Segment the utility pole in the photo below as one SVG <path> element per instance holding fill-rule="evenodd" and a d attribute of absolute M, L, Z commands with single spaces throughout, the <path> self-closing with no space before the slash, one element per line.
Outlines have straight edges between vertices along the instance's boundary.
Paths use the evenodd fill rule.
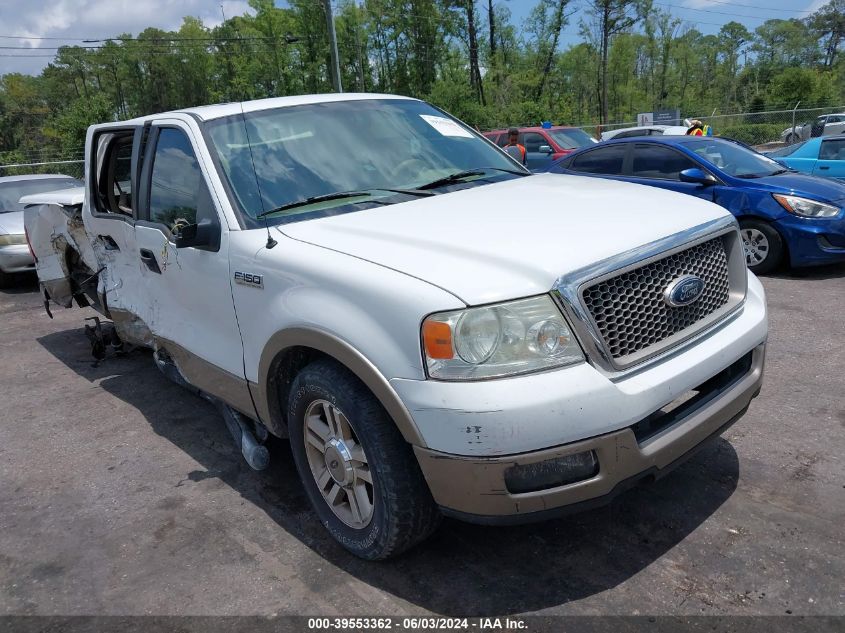
<path fill-rule="evenodd" d="M 326 15 L 331 57 L 331 69 L 333 85 L 336 92 L 343 92 L 341 81 L 340 69 L 336 35 L 334 20 L 331 3 L 331 0 L 323 0 L 324 8 Z"/>

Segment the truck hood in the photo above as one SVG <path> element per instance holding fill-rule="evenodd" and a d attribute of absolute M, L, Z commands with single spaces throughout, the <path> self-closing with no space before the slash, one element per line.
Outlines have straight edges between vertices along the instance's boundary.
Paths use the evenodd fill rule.
<path fill-rule="evenodd" d="M 24 215 L 23 211 L 10 211 L 12 212 L 0 213 L 0 234 L 24 234 Z"/>
<path fill-rule="evenodd" d="M 416 277 L 451 292 L 470 306 L 549 292 L 559 276 L 659 239 L 728 215 L 722 207 L 687 195 L 629 183 L 569 175 L 540 174 L 357 212 L 278 226 L 279 230 L 288 237 L 351 255 Z"/>

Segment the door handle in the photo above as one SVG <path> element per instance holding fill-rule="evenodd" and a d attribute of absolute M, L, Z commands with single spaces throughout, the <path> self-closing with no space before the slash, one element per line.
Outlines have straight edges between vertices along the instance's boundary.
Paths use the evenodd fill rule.
<path fill-rule="evenodd" d="M 154 254 L 151 250 L 142 248 L 139 252 L 140 252 L 140 257 L 149 270 L 157 274 L 161 274 L 161 270 L 157 262 L 157 260 Z"/>
<path fill-rule="evenodd" d="M 819 166 L 819 169 L 822 170 L 828 170 L 831 168 L 828 166 Z"/>
<path fill-rule="evenodd" d="M 103 243 L 106 250 L 111 251 L 119 251 L 120 249 L 118 245 L 111 236 L 107 235 L 97 235 L 98 239 Z"/>

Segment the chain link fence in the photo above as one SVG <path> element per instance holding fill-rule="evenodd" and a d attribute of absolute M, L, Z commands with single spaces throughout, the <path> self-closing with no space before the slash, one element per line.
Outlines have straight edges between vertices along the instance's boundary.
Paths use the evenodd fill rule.
<path fill-rule="evenodd" d="M 28 161 L 22 161 L 3 164 L 0 164 L 0 177 L 18 175 L 41 174 L 59 174 L 69 176 L 80 179 L 84 178 L 84 160 L 78 159 L 70 160 Z"/>
<path fill-rule="evenodd" d="M 821 135 L 845 134 L 845 104 L 833 106 L 727 114 L 693 115 L 682 115 L 686 118 L 699 120 L 711 126 L 714 135 L 738 140 L 762 151 L 766 151 Z M 597 138 L 602 138 L 600 133 L 637 126 L 636 120 L 602 125 L 577 126 Z"/>

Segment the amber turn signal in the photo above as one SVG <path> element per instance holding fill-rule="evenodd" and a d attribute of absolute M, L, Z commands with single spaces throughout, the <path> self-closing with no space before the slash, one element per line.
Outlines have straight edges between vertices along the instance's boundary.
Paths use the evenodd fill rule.
<path fill-rule="evenodd" d="M 432 359 L 453 359 L 454 353 L 451 328 L 447 323 L 429 320 L 424 323 L 423 328 L 423 337 L 425 349 L 427 356 Z"/>

